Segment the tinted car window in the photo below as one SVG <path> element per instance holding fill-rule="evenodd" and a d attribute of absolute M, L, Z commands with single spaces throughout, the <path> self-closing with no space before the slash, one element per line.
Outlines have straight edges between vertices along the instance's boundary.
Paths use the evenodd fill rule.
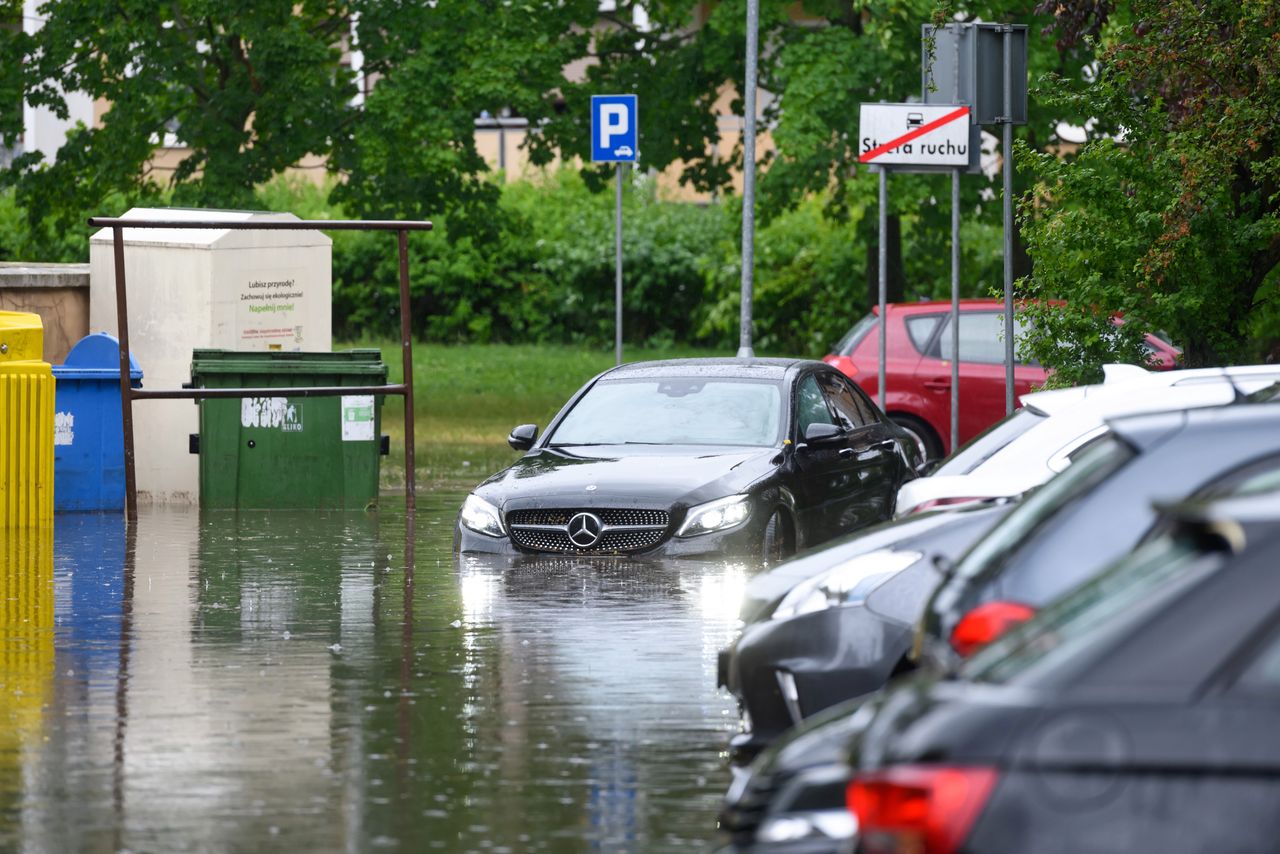
<path fill-rule="evenodd" d="M 879 318 L 874 314 L 868 314 L 856 323 L 840 340 L 834 347 L 835 354 L 849 356 L 870 331 L 875 328 Z"/>
<path fill-rule="evenodd" d="M 1235 470 L 1200 492 L 1196 497 L 1203 498 L 1213 498 L 1225 496 L 1242 496 L 1258 494 L 1280 490 L 1280 456 L 1273 456 Z"/>
<path fill-rule="evenodd" d="M 778 383 L 766 381 L 713 379 L 698 377 L 673 377 L 654 380 L 603 380 L 595 384 L 577 403 L 549 438 L 550 445 L 634 444 L 688 444 L 770 446 L 780 443 L 782 407 L 781 389 Z"/>
<path fill-rule="evenodd" d="M 1046 416 L 1037 410 L 1024 407 L 1006 417 L 964 445 L 945 461 L 933 474 L 940 476 L 947 476 L 969 474 L 985 461 L 1025 432 L 1043 422 Z"/>
<path fill-rule="evenodd" d="M 1092 448 L 1063 473 L 1051 479 L 1024 500 L 995 528 L 966 554 L 955 569 L 960 577 L 973 578 L 995 571 L 1048 521 L 1058 512 L 1084 495 L 1126 463 L 1134 454 L 1133 449 L 1109 433 L 1106 440 Z"/>
<path fill-rule="evenodd" d="M 906 318 L 905 322 L 909 337 L 916 350 L 922 354 L 927 352 L 931 336 L 943 319 L 944 314 L 927 314 L 910 316 Z"/>
<path fill-rule="evenodd" d="M 831 414 L 815 377 L 811 373 L 800 382 L 797 392 L 797 419 L 799 436 L 803 437 L 809 426 L 813 424 L 837 424 Z"/>
<path fill-rule="evenodd" d="M 986 364 L 1003 364 L 1005 351 L 1003 314 L 996 312 L 965 312 L 960 314 L 959 337 L 959 355 L 961 361 Z M 941 332 L 935 339 L 930 349 L 930 356 L 941 359 L 950 358 L 950 317 L 948 316 L 942 326 Z M 1015 340 L 1023 335 L 1024 328 L 1021 322 L 1015 318 Z M 1015 360 L 1021 365 L 1022 361 L 1015 356 Z"/>
<path fill-rule="evenodd" d="M 845 430 L 852 430 L 864 426 L 868 423 L 866 413 L 862 412 L 852 390 L 836 376 L 829 374 L 820 376 L 820 384 L 829 404 Z"/>
<path fill-rule="evenodd" d="M 1023 684 L 1053 680 L 1056 669 L 1075 656 L 1088 655 L 1108 644 L 1111 638 L 1177 595 L 1219 563 L 1220 553 L 1202 551 L 1180 538 L 1165 537 L 1148 543 L 1117 563 L 1113 568 L 1050 605 L 1023 628 L 1015 630 L 977 653 L 962 670 L 963 676 L 979 681 L 998 683 L 1017 681 Z"/>

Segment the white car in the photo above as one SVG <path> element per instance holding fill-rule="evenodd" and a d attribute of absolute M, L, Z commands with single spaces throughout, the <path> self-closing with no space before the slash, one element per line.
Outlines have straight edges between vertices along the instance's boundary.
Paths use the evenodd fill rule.
<path fill-rule="evenodd" d="M 1021 408 L 958 451 L 930 476 L 907 482 L 900 488 L 896 501 L 896 515 L 901 516 L 914 512 L 973 501 L 1016 496 L 1040 484 L 1067 467 L 1083 448 L 1107 433 L 1106 419 L 1139 413 L 1179 410 L 1227 404 L 1241 396 L 1280 380 L 1280 364 L 1155 372 L 1128 365 L 1107 365 L 1103 384 L 1030 393 L 1020 397 Z"/>

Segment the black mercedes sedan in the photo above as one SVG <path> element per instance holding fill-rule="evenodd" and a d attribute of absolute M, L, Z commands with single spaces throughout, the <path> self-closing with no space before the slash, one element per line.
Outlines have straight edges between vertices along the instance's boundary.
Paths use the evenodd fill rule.
<path fill-rule="evenodd" d="M 668 556 L 759 555 L 771 560 L 890 517 L 897 488 L 914 474 L 919 461 L 913 440 L 884 416 L 858 387 L 821 361 L 769 359 L 691 359 L 629 364 L 605 372 L 590 380 L 567 403 L 540 437 L 536 425 L 520 425 L 507 438 L 513 448 L 528 452 L 513 465 L 485 480 L 465 499 L 455 530 L 455 548 L 462 553 L 660 554 Z"/>
<path fill-rule="evenodd" d="M 1280 572 L 1280 494 L 1273 493 L 1177 508 L 1164 518 L 1170 529 L 973 657 L 953 678 L 918 677 L 890 691 L 864 730 L 854 730 L 850 747 L 853 776 L 846 797 L 857 818 L 861 851 L 1088 852 L 1272 852 L 1280 835 L 1280 744 L 1274 725 L 1280 713 Z"/>

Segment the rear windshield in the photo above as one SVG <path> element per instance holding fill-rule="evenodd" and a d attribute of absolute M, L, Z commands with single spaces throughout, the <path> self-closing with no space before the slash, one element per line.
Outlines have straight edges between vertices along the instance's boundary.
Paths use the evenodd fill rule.
<path fill-rule="evenodd" d="M 955 570 L 957 576 L 972 578 L 995 571 L 1049 520 L 1060 511 L 1091 491 L 1100 483 L 1108 478 L 1134 456 L 1134 450 L 1112 434 L 1108 434 L 1105 440 L 1092 448 L 1067 470 L 1051 479 L 1021 502 L 990 532 L 961 559 Z"/>
<path fill-rule="evenodd" d="M 835 346 L 834 351 L 836 355 L 849 356 L 871 330 L 875 328 L 878 320 L 877 315 L 872 313 L 866 315 L 853 326 L 839 341 Z"/>
<path fill-rule="evenodd" d="M 1025 406 L 1006 417 L 964 445 L 946 460 L 933 474 L 939 476 L 965 475 L 971 472 L 1021 435 L 1044 421 L 1046 416 L 1037 410 Z"/>
<path fill-rule="evenodd" d="M 961 670 L 963 676 L 972 680 L 999 684 L 1014 682 L 1030 687 L 1050 684 L 1065 673 L 1064 666 L 1080 656 L 1092 656 L 1108 648 L 1118 634 L 1201 577 L 1219 563 L 1220 553 L 1202 551 L 1185 538 L 1163 537 L 1148 543 L 1115 564 L 1111 569 L 1047 607 L 1033 621 L 1013 631 L 978 652 Z"/>
<path fill-rule="evenodd" d="M 783 406 L 780 384 L 774 381 L 693 377 L 668 377 L 656 380 L 601 380 L 585 393 L 548 439 L 550 446 L 628 444 L 663 445 L 687 444 L 702 445 L 774 446 L 781 442 Z"/>

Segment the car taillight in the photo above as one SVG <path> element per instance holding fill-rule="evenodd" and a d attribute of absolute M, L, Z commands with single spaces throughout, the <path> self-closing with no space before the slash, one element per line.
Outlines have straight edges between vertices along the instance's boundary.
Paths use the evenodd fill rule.
<path fill-rule="evenodd" d="M 1030 619 L 1035 615 L 1035 609 L 1020 603 L 996 601 L 983 604 L 967 612 L 953 630 L 950 640 L 952 646 L 960 656 L 967 657 L 979 649 L 1002 635 L 1014 626 Z"/>
<path fill-rule="evenodd" d="M 848 785 L 846 793 L 848 807 L 857 817 L 861 850 L 871 854 L 882 852 L 918 852 L 922 854 L 952 854 L 959 849 L 988 800 L 998 776 L 996 769 L 985 767 L 896 766 L 854 778 Z"/>
<path fill-rule="evenodd" d="M 836 368 L 848 377 L 852 378 L 856 376 L 858 372 L 857 368 L 850 357 L 833 354 L 829 354 L 823 358 L 824 362 Z"/>
<path fill-rule="evenodd" d="M 976 497 L 948 497 L 929 500 L 918 505 L 909 512 L 913 513 L 917 513 L 949 506 L 953 506 L 983 500 L 982 498 Z"/>

